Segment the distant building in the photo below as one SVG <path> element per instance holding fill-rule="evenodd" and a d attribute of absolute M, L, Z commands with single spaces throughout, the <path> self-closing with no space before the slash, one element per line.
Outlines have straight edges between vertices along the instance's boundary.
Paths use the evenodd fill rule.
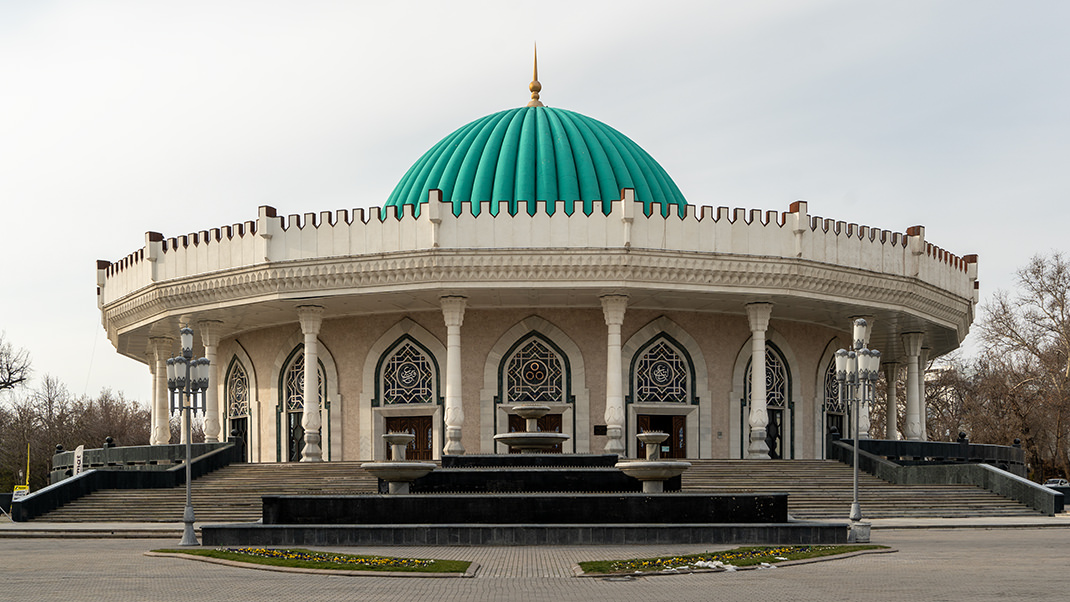
<path fill-rule="evenodd" d="M 509 408 L 518 402 L 537 402 L 553 408 L 540 427 L 569 433 L 563 452 L 638 454 L 636 432 L 653 429 L 669 431 L 668 456 L 692 458 L 820 458 L 830 426 L 843 432 L 845 413 L 831 378 L 832 352 L 849 344 L 851 320 L 864 316 L 873 324 L 871 346 L 882 351 L 885 361 L 911 366 L 908 389 L 920 390 L 917 365 L 959 347 L 973 319 L 976 299 L 976 256 L 957 257 L 927 242 L 923 226 L 897 233 L 811 216 L 806 201 L 779 212 L 690 205 L 661 165 L 623 134 L 591 118 L 539 103 L 537 80 L 531 104 L 476 120 L 444 138 L 415 163 L 381 207 L 284 216 L 262 206 L 255 221 L 169 238 L 149 231 L 143 248 L 116 262 L 98 261 L 99 304 L 109 339 L 120 353 L 147 364 L 154 383 L 153 444 L 168 443 L 165 360 L 176 351 L 177 330 L 188 322 L 214 367 L 205 430 L 210 442 L 237 430 L 251 462 L 385 458 L 384 431 L 407 430 L 418 436 L 409 458 L 439 457 L 441 453 L 504 453 L 492 436 L 523 426 Z M 908 396 L 908 422 L 899 429 L 910 438 L 923 438 L 924 408 Z"/>

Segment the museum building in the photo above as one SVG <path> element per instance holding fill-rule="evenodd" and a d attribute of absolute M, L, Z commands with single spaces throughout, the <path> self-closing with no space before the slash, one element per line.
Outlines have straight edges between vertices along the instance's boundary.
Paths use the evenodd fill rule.
<path fill-rule="evenodd" d="M 635 434 L 649 429 L 669 432 L 663 455 L 685 458 L 821 458 L 829 431 L 845 432 L 848 410 L 838 394 L 832 354 L 850 343 L 853 320 L 866 318 L 870 346 L 882 351 L 890 404 L 895 402 L 897 379 L 906 378 L 906 418 L 878 437 L 924 439 L 923 369 L 927 359 L 957 349 L 969 330 L 977 300 L 977 256 L 958 257 L 929 243 L 920 225 L 899 233 L 813 216 L 803 200 L 777 212 L 689 204 L 662 166 L 632 140 L 593 118 L 541 104 L 536 75 L 529 104 L 476 119 L 444 138 L 414 163 L 381 207 L 282 216 L 273 207 L 261 206 L 255 220 L 170 238 L 148 231 L 143 247 L 116 262 L 97 261 L 98 303 L 109 339 L 119 353 L 147 364 L 153 383 L 152 444 L 170 443 L 166 360 L 177 353 L 178 330 L 187 324 L 197 332 L 197 352 L 212 361 L 204 428 L 208 442 L 236 435 L 249 462 L 373 460 L 389 456 L 383 433 L 404 430 L 416 434 L 409 459 L 438 459 L 442 454 L 507 453 L 493 435 L 525 428 L 511 406 L 533 402 L 551 407 L 538 428 L 568 433 L 561 453 L 614 453 L 634 458 L 641 448 Z M 869 430 L 867 408 L 859 412 L 863 437 Z"/>

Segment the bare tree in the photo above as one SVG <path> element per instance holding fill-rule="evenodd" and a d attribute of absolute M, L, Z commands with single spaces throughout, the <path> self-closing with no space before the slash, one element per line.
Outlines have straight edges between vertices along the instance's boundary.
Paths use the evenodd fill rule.
<path fill-rule="evenodd" d="M 109 435 L 120 445 L 143 445 L 148 443 L 149 413 L 145 406 L 104 389 L 97 397 L 72 398 L 64 385 L 54 378 L 46 375 L 39 389 L 21 395 L 5 405 L 0 405 L 0 490 L 8 489 L 18 480 L 18 473 L 26 469 L 28 452 L 30 468 L 30 486 L 35 489 L 46 485 L 56 444 L 61 444 L 68 450 L 84 444 L 87 448 L 100 448 Z"/>
<path fill-rule="evenodd" d="M 4 333 L 0 332 L 0 391 L 13 389 L 25 383 L 30 375 L 30 363 L 29 354 L 23 349 L 16 350 L 10 342 L 4 340 Z"/>
<path fill-rule="evenodd" d="M 1016 292 L 997 291 L 991 303 L 986 306 L 980 328 L 984 349 L 978 362 L 978 403 L 985 403 L 988 412 L 1021 429 L 1021 437 L 1038 479 L 1054 474 L 1070 475 L 1070 301 L 1070 262 L 1058 251 L 1049 256 L 1035 255 L 1026 266 L 1018 271 Z"/>

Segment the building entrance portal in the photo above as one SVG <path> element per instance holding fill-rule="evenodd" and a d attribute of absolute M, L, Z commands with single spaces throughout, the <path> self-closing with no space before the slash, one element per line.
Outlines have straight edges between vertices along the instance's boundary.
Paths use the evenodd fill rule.
<path fill-rule="evenodd" d="M 303 412 L 287 412 L 289 443 L 288 452 L 288 461 L 297 462 L 301 461 L 301 455 L 304 445 L 304 430 L 302 424 Z"/>
<path fill-rule="evenodd" d="M 562 414 L 546 414 L 537 420 L 538 432 L 551 432 L 562 433 Z M 515 414 L 509 414 L 509 428 L 508 432 L 526 432 L 526 423 L 525 419 Z M 558 444 L 540 453 L 562 453 L 562 445 Z M 519 453 L 519 450 L 510 447 L 510 453 Z"/>
<path fill-rule="evenodd" d="M 432 416 L 398 416 L 398 417 L 385 417 L 385 432 L 403 432 L 415 435 L 415 439 L 406 447 L 406 460 L 425 460 L 429 461 L 433 459 L 433 445 Z M 384 443 L 386 447 L 385 457 L 389 460 L 393 460 L 390 446 Z"/>
<path fill-rule="evenodd" d="M 668 433 L 670 437 L 662 443 L 661 458 L 686 458 L 686 415 L 660 415 L 638 414 L 637 419 L 637 433 L 655 431 Z M 644 455 L 645 444 L 637 440 L 636 447 L 639 457 Z"/>
<path fill-rule="evenodd" d="M 248 440 L 249 436 L 248 421 L 248 417 L 242 417 L 230 418 L 231 434 L 237 438 L 237 445 L 239 446 L 240 462 L 249 462 L 248 451 Z"/>
<path fill-rule="evenodd" d="M 766 443 L 769 449 L 769 453 L 770 459 L 781 459 L 784 457 L 783 450 L 783 435 L 782 431 L 783 423 L 783 410 L 770 408 L 766 410 L 768 417 Z"/>

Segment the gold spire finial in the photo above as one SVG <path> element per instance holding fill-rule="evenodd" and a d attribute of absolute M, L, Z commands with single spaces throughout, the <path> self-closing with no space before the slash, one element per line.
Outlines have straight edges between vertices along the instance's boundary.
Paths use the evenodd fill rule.
<path fill-rule="evenodd" d="M 539 93 L 542 88 L 540 82 L 538 81 L 537 58 L 537 44 L 535 45 L 533 75 L 533 81 L 529 84 L 529 89 L 531 92 L 531 99 L 527 104 L 528 107 L 541 107 L 545 105 L 539 101 L 540 96 Z"/>

